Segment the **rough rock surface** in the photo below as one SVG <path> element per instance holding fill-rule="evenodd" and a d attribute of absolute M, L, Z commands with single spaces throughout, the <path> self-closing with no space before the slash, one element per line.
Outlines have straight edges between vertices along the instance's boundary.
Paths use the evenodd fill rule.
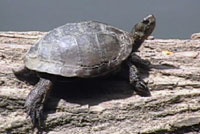
<path fill-rule="evenodd" d="M 200 38 L 200 33 L 195 33 L 191 35 L 191 39 L 194 40 L 199 40 Z"/>
<path fill-rule="evenodd" d="M 111 80 L 87 83 L 69 84 L 65 86 L 56 84 L 47 105 L 45 108 L 45 128 L 43 133 L 54 134 L 138 134 L 196 134 L 200 133 L 200 40 L 171 40 L 155 39 L 145 41 L 142 48 L 137 53 L 150 67 L 149 71 L 145 70 L 141 71 L 151 90 L 152 96 L 146 98 L 137 96 L 130 89 L 126 82 L 115 80 Z M 26 118 L 26 114 L 24 108 L 24 102 L 27 95 L 33 86 L 20 81 L 15 78 L 12 73 L 12 68 L 16 68 L 23 64 L 22 59 L 28 49 L 46 33 L 40 32 L 0 32 L 0 134 L 19 134 L 36 133 L 38 130 L 33 130 L 29 118 Z"/>

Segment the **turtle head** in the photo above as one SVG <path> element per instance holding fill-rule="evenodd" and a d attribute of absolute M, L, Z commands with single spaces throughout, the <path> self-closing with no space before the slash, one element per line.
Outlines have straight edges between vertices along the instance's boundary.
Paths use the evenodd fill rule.
<path fill-rule="evenodd" d="M 131 32 L 133 35 L 133 51 L 137 51 L 137 50 L 148 36 L 151 35 L 151 34 L 153 31 L 155 27 L 156 23 L 156 19 L 153 15 L 149 15 L 142 20 L 142 21 L 135 25 Z"/>
<path fill-rule="evenodd" d="M 149 15 L 143 19 L 140 23 L 136 24 L 132 30 L 132 33 L 135 34 L 141 34 L 141 36 L 143 36 L 147 38 L 153 31 L 155 27 L 156 21 L 155 17 L 153 15 Z"/>

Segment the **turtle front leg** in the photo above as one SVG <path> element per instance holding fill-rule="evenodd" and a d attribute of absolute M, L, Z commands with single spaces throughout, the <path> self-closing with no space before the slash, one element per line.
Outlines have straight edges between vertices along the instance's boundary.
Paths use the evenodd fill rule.
<path fill-rule="evenodd" d="M 129 82 L 135 89 L 134 91 L 139 95 L 145 97 L 151 96 L 151 94 L 149 90 L 149 89 L 144 81 L 140 78 L 139 73 L 135 65 L 131 64 L 130 66 L 129 64 Z"/>
<path fill-rule="evenodd" d="M 26 100 L 25 105 L 26 111 L 27 113 L 30 117 L 34 127 L 39 128 L 42 126 L 43 109 L 44 104 L 47 99 L 47 98 L 52 87 L 52 82 L 49 80 L 48 80 L 41 78 L 40 80 L 35 87 L 29 94 Z"/>
<path fill-rule="evenodd" d="M 137 67 L 147 70 L 150 70 L 150 66 L 151 64 L 148 60 L 140 59 L 142 58 L 137 55 L 138 54 L 132 53 L 129 57 L 128 61 L 129 59 L 131 63 L 135 65 L 137 65 Z"/>
<path fill-rule="evenodd" d="M 39 78 L 36 73 L 30 70 L 24 66 L 23 66 L 19 68 L 14 70 L 15 69 L 12 70 L 16 78 L 22 81 L 24 81 L 28 82 L 28 83 L 33 85 L 37 83 L 39 80 Z"/>

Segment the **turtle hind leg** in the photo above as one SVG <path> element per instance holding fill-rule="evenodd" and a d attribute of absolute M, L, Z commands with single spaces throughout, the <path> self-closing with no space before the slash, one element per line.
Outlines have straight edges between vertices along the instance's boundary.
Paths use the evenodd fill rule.
<path fill-rule="evenodd" d="M 15 75 L 16 78 L 22 81 L 24 81 L 32 85 L 35 85 L 39 80 L 39 78 L 36 73 L 30 70 L 24 66 L 23 66 L 19 68 L 14 70 L 15 69 L 12 70 L 14 75 Z"/>
<path fill-rule="evenodd" d="M 43 118 L 43 111 L 44 103 L 45 103 L 52 88 L 52 82 L 49 80 L 41 78 L 40 80 L 35 87 L 29 94 L 26 99 L 25 106 L 26 111 L 29 116 L 30 116 L 32 124 L 33 123 L 33 128 L 38 128 L 38 129 L 42 128 L 43 124 L 42 122 Z"/>

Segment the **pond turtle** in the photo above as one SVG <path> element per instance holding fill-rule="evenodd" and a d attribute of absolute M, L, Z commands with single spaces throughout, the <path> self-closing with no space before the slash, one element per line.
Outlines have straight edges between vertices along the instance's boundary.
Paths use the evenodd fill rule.
<path fill-rule="evenodd" d="M 149 15 L 136 25 L 135 26 L 130 33 L 107 24 L 95 21 L 85 21 L 77 23 L 69 23 L 54 29 L 46 34 L 42 39 L 31 47 L 24 59 L 25 66 L 23 68 L 13 71 L 16 77 L 20 79 L 24 79 L 32 77 L 34 71 L 40 79 L 36 86 L 29 94 L 26 100 L 25 106 L 28 114 L 29 115 L 34 126 L 40 126 L 43 109 L 43 105 L 47 98 L 53 83 L 58 80 L 57 77 L 65 78 L 71 80 L 75 78 L 85 79 L 105 76 L 114 73 L 119 72 L 123 68 L 122 64 L 128 65 L 127 66 L 129 73 L 127 80 L 138 95 L 143 96 L 150 96 L 150 92 L 144 81 L 139 77 L 137 69 L 133 63 L 132 60 L 131 54 L 137 51 L 138 49 L 144 41 L 154 30 L 156 21 L 154 15 Z"/>

